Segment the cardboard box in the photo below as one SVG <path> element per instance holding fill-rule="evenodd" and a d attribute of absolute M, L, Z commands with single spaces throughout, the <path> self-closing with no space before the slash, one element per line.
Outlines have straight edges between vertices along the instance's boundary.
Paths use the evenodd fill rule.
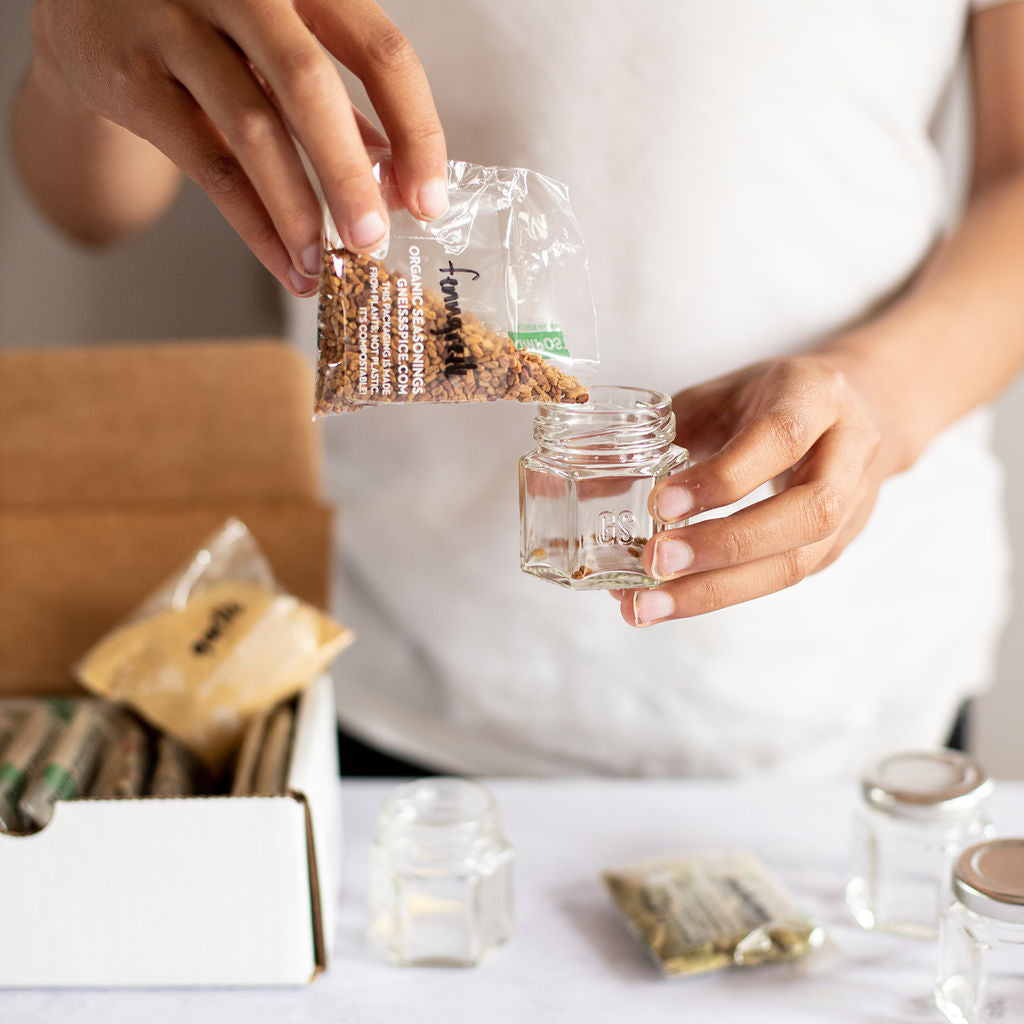
<path fill-rule="evenodd" d="M 305 983 L 326 966 L 333 933 L 340 846 L 336 732 L 331 682 L 326 678 L 304 693 L 299 705 L 286 797 L 210 797 L 59 802 L 48 826 L 29 836 L 0 835 L 0 906 L 4 907 L 0 932 L 0 987 L 103 986 L 294 985 Z"/>
<path fill-rule="evenodd" d="M 255 533 L 285 590 L 325 608 L 328 590 L 331 514 L 320 499 L 322 455 L 312 413 L 312 369 L 296 351 L 276 340 L 246 342 L 191 342 L 111 345 L 0 352 L 0 691 L 59 692 L 69 689 L 68 665 L 120 620 L 229 516 L 236 515 Z"/>
<path fill-rule="evenodd" d="M 125 616 L 231 514 L 243 519 L 262 546 L 284 588 L 324 607 L 328 585 L 331 514 L 320 500 L 320 453 L 311 413 L 312 371 L 284 342 L 259 340 L 99 346 L 0 353 L 0 694 L 75 692 L 68 667 L 91 645 Z M 300 984 L 327 965 L 340 857 L 336 725 L 331 683 L 323 678 L 300 701 L 286 797 L 210 797 L 61 802 L 47 827 L 32 836 L 0 836 L 0 986 L 51 986 Z"/>

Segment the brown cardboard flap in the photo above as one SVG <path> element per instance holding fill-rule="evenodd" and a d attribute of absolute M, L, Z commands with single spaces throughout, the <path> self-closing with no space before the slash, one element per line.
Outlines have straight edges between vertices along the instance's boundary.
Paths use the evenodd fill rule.
<path fill-rule="evenodd" d="M 317 498 L 320 487 L 318 435 L 312 423 L 312 369 L 297 351 L 277 339 L 97 345 L 0 352 L 0 506 L 105 505 L 245 499 Z"/>
<path fill-rule="evenodd" d="M 265 502 L 253 501 L 155 508 L 0 510 L 0 692 L 51 693 L 72 690 L 69 668 L 94 643 L 136 607 L 158 584 L 185 562 L 202 541 L 233 514 L 247 524 L 268 557 L 283 588 L 308 602 L 327 607 L 331 513 L 327 507 L 313 502 Z"/>
<path fill-rule="evenodd" d="M 0 690 L 36 692 L 68 688 L 68 667 L 184 561 L 204 539 L 233 514 L 246 522 L 267 554 L 282 586 L 303 599 L 326 607 L 331 513 L 319 502 L 321 456 L 318 431 L 312 420 L 312 367 L 283 341 L 261 339 L 98 345 L 0 352 Z"/>

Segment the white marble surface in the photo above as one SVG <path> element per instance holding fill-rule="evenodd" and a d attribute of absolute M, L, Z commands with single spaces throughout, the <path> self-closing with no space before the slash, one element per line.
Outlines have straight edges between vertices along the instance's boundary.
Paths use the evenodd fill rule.
<path fill-rule="evenodd" d="M 303 1024 L 316 1021 L 334 1024 L 512 1024 L 560 1022 L 583 1024 L 664 1022 L 793 1024 L 942 1024 L 931 995 L 936 951 L 932 943 L 862 932 L 851 923 L 842 900 L 848 826 L 854 792 L 837 786 L 782 787 L 720 782 L 566 781 L 499 781 L 490 782 L 502 812 L 506 834 L 517 848 L 518 933 L 513 942 L 478 969 L 396 968 L 377 959 L 364 942 L 365 856 L 376 810 L 391 782 L 353 781 L 345 783 L 346 859 L 335 955 L 329 972 L 303 989 L 147 991 L 17 991 L 0 993 L 1 1024 L 215 1024 Z M 602 869 L 660 852 L 739 848 L 755 853 L 784 880 L 809 914 L 824 923 L 836 948 L 811 970 L 782 966 L 730 970 L 700 977 L 663 980 L 614 914 L 597 876 Z M 1024 783 L 1005 783 L 998 788 L 992 809 L 1003 834 L 1024 834 Z"/>

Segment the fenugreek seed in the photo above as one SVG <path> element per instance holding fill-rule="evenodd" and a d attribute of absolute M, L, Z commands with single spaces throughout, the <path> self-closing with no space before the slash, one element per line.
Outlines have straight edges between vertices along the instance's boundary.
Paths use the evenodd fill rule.
<path fill-rule="evenodd" d="M 447 323 L 445 307 L 437 296 L 426 291 L 422 308 L 424 332 L 420 388 L 408 387 L 408 360 L 403 363 L 406 387 L 399 388 L 397 350 L 374 367 L 374 391 L 370 389 L 370 374 L 365 349 L 365 323 L 362 354 L 360 350 L 360 314 L 373 307 L 379 316 L 390 315 L 393 330 L 400 317 L 395 276 L 383 263 L 339 249 L 324 252 L 318 315 L 317 413 L 333 413 L 351 410 L 368 401 L 391 402 L 487 401 L 503 398 L 525 401 L 588 401 L 587 393 L 578 380 L 561 372 L 535 352 L 519 351 L 508 337 L 485 329 L 470 311 L 462 316 L 462 342 L 476 366 L 451 375 L 451 355 L 442 331 L 434 332 L 435 325 Z M 390 301 L 391 308 L 381 311 L 381 303 Z"/>

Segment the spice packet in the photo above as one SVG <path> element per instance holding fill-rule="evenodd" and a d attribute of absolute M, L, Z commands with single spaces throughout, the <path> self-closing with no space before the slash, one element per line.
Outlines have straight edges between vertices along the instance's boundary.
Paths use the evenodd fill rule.
<path fill-rule="evenodd" d="M 382 158 L 374 169 L 393 214 L 386 246 L 367 257 L 345 251 L 329 211 L 325 211 L 324 250 L 319 301 L 315 414 L 319 417 L 379 404 L 483 402 L 504 399 L 531 402 L 587 402 L 586 381 L 598 363 L 595 316 L 590 288 L 585 246 L 564 185 L 531 170 L 449 162 L 448 212 L 430 223 L 418 221 L 399 204 L 390 159 Z"/>
<path fill-rule="evenodd" d="M 112 721 L 113 737 L 105 751 L 98 771 L 89 793 L 90 797 L 96 799 L 115 799 L 139 797 L 144 794 L 152 755 L 150 743 L 145 727 L 130 713 L 122 712 Z"/>
<path fill-rule="evenodd" d="M 215 777 L 239 745 L 248 719 L 307 686 L 352 639 L 351 631 L 279 587 L 270 567 L 248 529 L 238 519 L 231 519 L 199 548 L 185 566 L 158 588 L 136 613 L 87 652 L 74 670 L 79 681 L 92 692 L 129 705 L 146 721 L 176 738 L 200 758 Z"/>
<path fill-rule="evenodd" d="M 252 717 L 246 727 L 238 754 L 235 760 L 230 796 L 245 796 L 253 793 L 254 778 L 267 728 L 267 724 L 272 712 L 268 710 Z"/>
<path fill-rule="evenodd" d="M 0 707 L 0 758 L 1 760 L 9 744 L 13 740 L 26 716 L 23 712 L 6 711 Z"/>
<path fill-rule="evenodd" d="M 0 763 L 0 829 L 10 832 L 25 832 L 30 827 L 19 806 L 29 780 L 38 769 L 72 715 L 73 702 L 61 699 L 43 699 L 38 702 L 21 723 L 12 740 L 8 743 Z"/>
<path fill-rule="evenodd" d="M 294 710 L 290 704 L 284 704 L 275 709 L 268 720 L 258 762 L 253 775 L 252 792 L 259 795 L 279 795 L 284 793 L 287 769 L 291 754 L 294 728 Z"/>
<path fill-rule="evenodd" d="M 602 878 L 620 914 L 666 976 L 703 973 L 732 965 L 747 966 L 797 959 L 824 945 L 824 929 L 807 918 L 774 875 L 753 856 L 743 853 L 710 853 L 697 855 L 658 858 L 603 873 Z"/>
<path fill-rule="evenodd" d="M 75 799 L 87 792 L 104 748 L 113 735 L 111 724 L 111 707 L 92 701 L 82 701 L 77 705 L 68 724 L 45 759 L 42 769 L 33 776 L 19 804 L 19 808 L 25 820 L 42 828 L 50 821 L 57 801 Z"/>
<path fill-rule="evenodd" d="M 188 796 L 198 792 L 203 772 L 195 756 L 169 736 L 161 733 L 157 739 L 154 765 L 149 787 L 148 795 L 154 797 Z"/>

